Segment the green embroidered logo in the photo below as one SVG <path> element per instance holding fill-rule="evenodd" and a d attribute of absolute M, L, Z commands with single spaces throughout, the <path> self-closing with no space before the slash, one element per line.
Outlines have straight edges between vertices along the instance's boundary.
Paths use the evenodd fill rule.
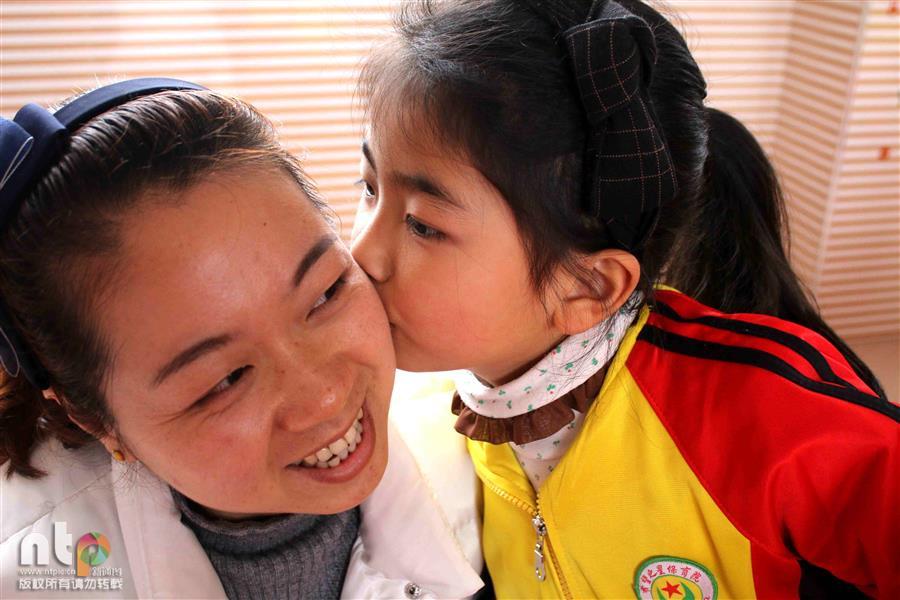
<path fill-rule="evenodd" d="M 653 556 L 642 562 L 635 571 L 633 588 L 637 598 L 643 600 L 716 600 L 718 592 L 716 580 L 711 571 L 699 563 L 687 559 L 669 556 Z"/>

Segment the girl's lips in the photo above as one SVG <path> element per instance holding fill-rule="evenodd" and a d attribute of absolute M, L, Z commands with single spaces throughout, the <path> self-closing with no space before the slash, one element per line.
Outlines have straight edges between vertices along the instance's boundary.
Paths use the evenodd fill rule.
<path fill-rule="evenodd" d="M 374 424 L 368 410 L 363 408 L 361 439 L 355 450 L 344 459 L 336 467 L 320 468 L 305 466 L 301 464 L 292 464 L 285 468 L 300 477 L 311 478 L 322 483 L 343 483 L 352 479 L 362 472 L 373 456 L 375 444 L 375 437 Z"/>

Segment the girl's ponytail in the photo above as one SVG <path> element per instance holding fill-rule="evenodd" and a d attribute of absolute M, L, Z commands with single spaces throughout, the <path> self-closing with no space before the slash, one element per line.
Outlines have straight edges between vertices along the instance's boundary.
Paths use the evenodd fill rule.
<path fill-rule="evenodd" d="M 717 109 L 706 107 L 708 128 L 707 155 L 695 207 L 674 252 L 665 277 L 666 282 L 704 303 L 726 312 L 760 312 L 793 320 L 813 310 L 787 258 L 782 237 L 786 218 L 781 190 L 773 168 L 755 138 L 738 120 Z"/>
<path fill-rule="evenodd" d="M 827 339 L 845 356 L 859 376 L 878 394 L 884 398 L 884 393 L 873 373 L 825 322 L 791 266 L 785 249 L 787 228 L 783 196 L 774 169 L 754 136 L 736 119 L 722 111 L 707 106 L 708 136 L 708 155 L 704 165 L 704 182 L 696 200 L 696 208 L 672 255 L 672 261 L 664 276 L 665 282 L 706 304 L 727 312 L 750 312 L 774 315 L 812 329 Z"/>

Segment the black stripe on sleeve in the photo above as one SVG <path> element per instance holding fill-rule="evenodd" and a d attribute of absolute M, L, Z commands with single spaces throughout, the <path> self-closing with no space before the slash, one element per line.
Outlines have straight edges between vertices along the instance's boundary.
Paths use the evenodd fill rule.
<path fill-rule="evenodd" d="M 769 326 L 715 316 L 705 316 L 694 318 L 686 318 L 677 313 L 673 308 L 663 302 L 657 301 L 655 308 L 660 314 L 675 321 L 687 323 L 698 323 L 719 329 L 760 338 L 778 343 L 794 351 L 806 360 L 823 380 L 834 384 L 850 387 L 854 387 L 834 372 L 822 353 L 808 342 L 797 336 Z"/>
<path fill-rule="evenodd" d="M 881 397 L 868 394 L 854 388 L 814 380 L 807 377 L 781 358 L 758 349 L 727 345 L 694 339 L 663 330 L 655 326 L 646 324 L 637 338 L 666 350 L 693 357 L 756 366 L 778 375 L 807 390 L 851 402 L 878 412 L 900 423 L 900 408 Z"/>

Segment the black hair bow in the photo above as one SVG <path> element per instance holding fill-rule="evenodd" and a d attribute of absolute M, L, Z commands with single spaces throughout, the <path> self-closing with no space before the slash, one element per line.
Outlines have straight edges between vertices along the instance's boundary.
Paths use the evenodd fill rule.
<path fill-rule="evenodd" d="M 639 252 L 656 222 L 660 208 L 676 194 L 677 186 L 669 151 L 657 125 L 648 94 L 656 53 L 653 32 L 644 20 L 612 0 L 601 0 L 593 5 L 588 22 L 567 29 L 563 35 L 590 128 L 585 156 L 584 209 L 604 224 L 616 245 L 632 252 Z"/>

